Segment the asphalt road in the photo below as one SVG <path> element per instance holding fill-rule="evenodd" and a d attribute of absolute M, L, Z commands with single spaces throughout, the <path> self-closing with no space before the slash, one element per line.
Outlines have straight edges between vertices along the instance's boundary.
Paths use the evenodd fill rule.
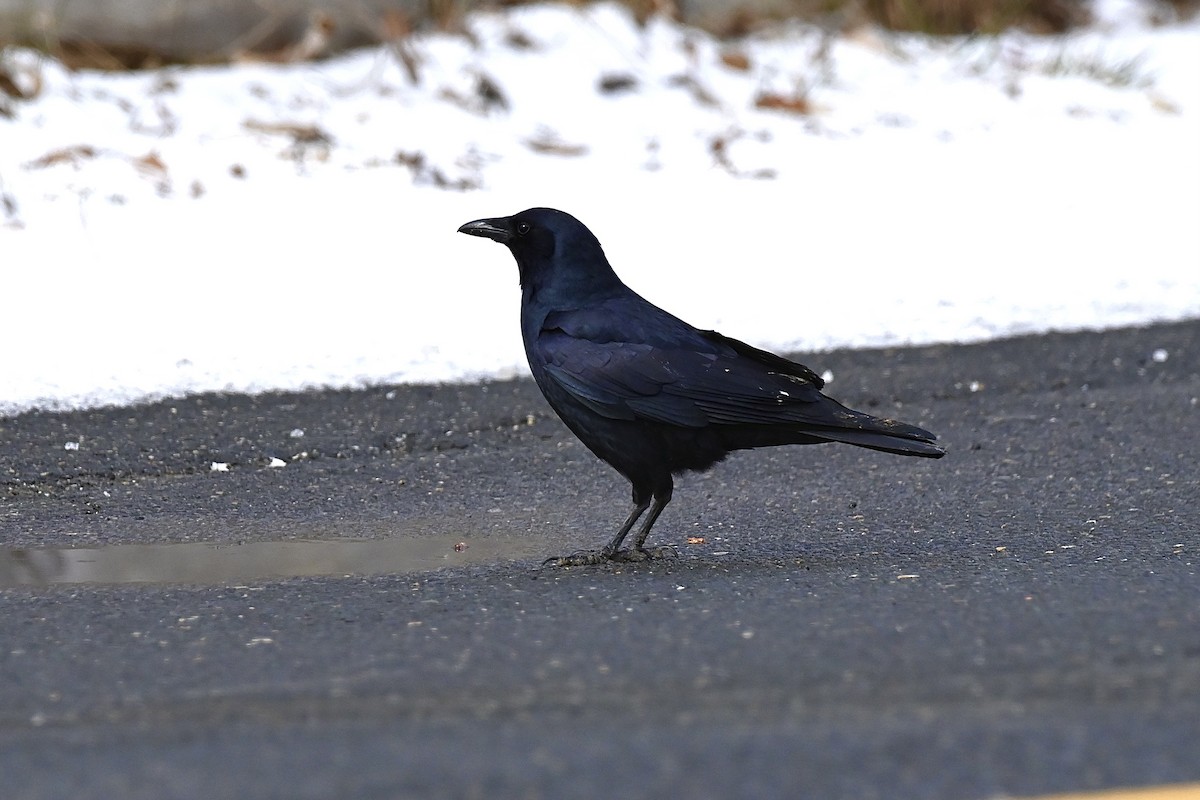
<path fill-rule="evenodd" d="M 835 375 L 828 391 L 849 405 L 935 430 L 951 452 L 943 460 L 905 459 L 843 446 L 795 447 L 736 455 L 710 473 L 683 479 L 651 542 L 676 545 L 679 556 L 650 564 L 541 570 L 540 558 L 603 544 L 627 512 L 627 485 L 572 440 L 527 381 L 451 387 L 391 387 L 355 392 L 196 397 L 131 409 L 29 414 L 0 420 L 0 669 L 0 796 L 18 798 L 641 797 L 983 798 L 1200 780 L 1200 321 L 1112 332 L 1040 336 L 980 345 L 814 354 L 803 361 Z M 202 566 L 178 584 L 180 563 Z"/>

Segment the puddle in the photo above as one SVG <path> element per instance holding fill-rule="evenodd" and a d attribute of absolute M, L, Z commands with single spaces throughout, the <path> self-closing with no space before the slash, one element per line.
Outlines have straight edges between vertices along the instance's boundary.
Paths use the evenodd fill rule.
<path fill-rule="evenodd" d="M 265 579 L 306 576 L 395 574 L 427 570 L 448 566 L 509 561 L 524 558 L 539 558 L 554 550 L 554 545 L 536 536 L 508 537 L 495 535 L 471 540 L 445 536 L 422 536 L 409 538 L 269 541 L 234 544 L 187 543 L 142 545 L 118 545 L 96 548 L 0 549 L 0 588 L 48 586 L 62 584 L 175 584 L 218 585 Z"/>

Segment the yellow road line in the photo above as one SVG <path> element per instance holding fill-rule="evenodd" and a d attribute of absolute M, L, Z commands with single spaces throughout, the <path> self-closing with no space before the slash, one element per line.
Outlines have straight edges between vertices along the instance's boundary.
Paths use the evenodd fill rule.
<path fill-rule="evenodd" d="M 1200 800 L 1200 783 L 1192 783 L 1138 788 L 1132 788 L 1087 792 L 1068 793 L 1026 798 L 1022 800 Z"/>

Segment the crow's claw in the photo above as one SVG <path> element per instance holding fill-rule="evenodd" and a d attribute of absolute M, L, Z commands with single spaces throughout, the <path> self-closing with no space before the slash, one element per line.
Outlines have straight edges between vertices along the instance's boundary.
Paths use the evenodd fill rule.
<path fill-rule="evenodd" d="M 542 562 L 542 566 L 570 567 L 595 565 L 612 562 L 634 563 L 678 555 L 673 547 L 662 546 L 651 548 L 629 548 L 610 553 L 604 550 L 588 551 L 581 551 L 564 557 L 551 557 Z"/>

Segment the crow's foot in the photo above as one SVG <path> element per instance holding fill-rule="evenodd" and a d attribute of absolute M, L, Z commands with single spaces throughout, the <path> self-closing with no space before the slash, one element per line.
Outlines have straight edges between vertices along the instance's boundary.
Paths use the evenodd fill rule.
<path fill-rule="evenodd" d="M 610 560 L 621 562 L 638 562 L 676 556 L 678 552 L 671 546 L 660 546 L 649 548 L 630 548 L 617 551 Z"/>
<path fill-rule="evenodd" d="M 676 555 L 675 549 L 667 546 L 650 548 L 629 548 L 611 552 L 604 550 L 578 552 L 568 556 L 560 557 L 550 557 L 543 562 L 543 566 L 569 567 L 594 565 L 610 562 L 621 562 L 628 563 L 639 562 Z"/>

